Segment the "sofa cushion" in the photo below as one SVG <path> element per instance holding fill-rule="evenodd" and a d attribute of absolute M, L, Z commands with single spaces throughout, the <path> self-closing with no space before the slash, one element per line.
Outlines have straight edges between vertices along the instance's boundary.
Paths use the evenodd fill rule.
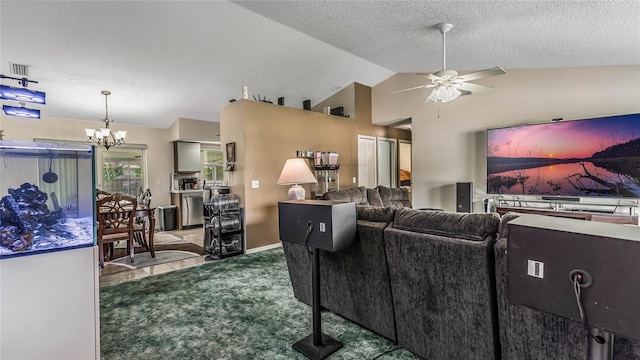
<path fill-rule="evenodd" d="M 367 199 L 367 195 L 365 187 L 356 187 L 343 190 L 331 190 L 323 195 L 323 199 L 328 200 L 340 201 L 347 202 L 354 202 L 358 205 L 369 205 Z"/>
<path fill-rule="evenodd" d="M 490 236 L 496 236 L 500 220 L 498 213 L 458 213 L 435 211 L 425 211 L 403 208 L 396 211 L 393 223 L 394 227 L 399 229 L 417 232 L 465 239 L 470 240 L 481 241 Z"/>
<path fill-rule="evenodd" d="M 409 196 L 409 191 L 405 188 L 389 188 L 381 185 L 376 188 L 379 193 L 382 200 L 383 206 L 387 206 L 399 208 L 406 207 L 410 208 L 412 207 Z"/>
<path fill-rule="evenodd" d="M 394 217 L 396 209 L 395 208 L 385 207 L 363 206 L 357 206 L 357 220 L 364 220 L 374 222 L 380 222 L 391 223 Z"/>
<path fill-rule="evenodd" d="M 383 207 L 384 205 L 381 197 L 379 193 L 377 188 L 368 188 L 366 189 L 367 199 L 370 205 L 376 207 Z"/>

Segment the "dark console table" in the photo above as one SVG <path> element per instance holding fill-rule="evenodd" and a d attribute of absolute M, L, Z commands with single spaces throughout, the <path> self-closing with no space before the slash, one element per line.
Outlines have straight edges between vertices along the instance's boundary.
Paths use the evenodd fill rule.
<path fill-rule="evenodd" d="M 588 360 L 612 360 L 613 354 L 614 334 L 640 340 L 640 314 L 637 310 L 637 300 L 640 296 L 640 261 L 640 232 L 636 226 L 623 226 L 619 224 L 597 224 L 593 222 L 557 217 L 525 215 L 509 222 L 507 297 L 513 302 L 580 322 L 588 331 Z"/>
<path fill-rule="evenodd" d="M 633 215 L 615 214 L 584 211 L 560 210 L 556 210 L 540 208 L 516 207 L 496 207 L 496 210 L 501 216 L 508 212 L 514 212 L 526 214 L 533 214 L 544 215 L 567 218 L 580 219 L 590 221 L 596 221 L 609 223 L 638 225 L 638 215 Z"/>

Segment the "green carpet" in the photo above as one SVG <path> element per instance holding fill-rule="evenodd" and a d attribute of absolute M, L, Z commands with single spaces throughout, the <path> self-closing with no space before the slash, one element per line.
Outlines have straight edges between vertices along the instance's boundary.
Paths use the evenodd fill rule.
<path fill-rule="evenodd" d="M 311 308 L 295 299 L 293 295 L 282 248 L 229 258 L 186 269 L 101 288 L 100 303 L 101 359 L 119 359 L 208 359 L 306 359 L 292 348 L 292 344 L 311 333 Z M 371 359 L 396 347 L 392 342 L 330 312 L 323 312 L 323 331 L 341 341 L 345 345 L 328 359 Z M 416 359 L 411 353 L 402 348 L 381 356 L 377 359 Z"/>

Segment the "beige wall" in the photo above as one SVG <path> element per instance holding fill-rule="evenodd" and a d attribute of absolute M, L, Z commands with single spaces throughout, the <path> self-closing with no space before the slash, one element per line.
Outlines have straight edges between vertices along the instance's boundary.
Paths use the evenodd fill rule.
<path fill-rule="evenodd" d="M 356 83 L 355 98 L 366 104 L 359 104 L 363 108 L 357 110 L 358 118 L 343 118 L 312 111 L 308 111 L 248 100 L 240 100 L 226 106 L 221 112 L 221 121 L 222 147 L 229 142 L 236 142 L 236 171 L 227 174 L 232 186 L 232 191 L 240 196 L 246 210 L 247 244 L 248 249 L 279 243 L 277 209 L 277 203 L 287 199 L 288 186 L 280 186 L 276 183 L 286 159 L 296 157 L 296 150 L 335 151 L 339 153 L 340 173 L 340 188 L 353 187 L 352 178 L 358 176 L 357 161 L 357 134 L 411 139 L 411 134 L 406 131 L 370 125 L 371 104 L 370 88 Z M 251 180 L 258 180 L 260 185 L 258 189 L 251 188 Z M 310 195 L 310 186 L 306 185 L 308 199 Z"/>
<path fill-rule="evenodd" d="M 323 109 L 328 106 L 333 109 L 342 106 L 344 110 L 345 115 L 349 115 L 350 118 L 356 118 L 355 99 L 355 91 L 356 83 L 352 83 L 337 92 L 328 98 L 324 100 L 312 107 L 312 111 L 323 112 Z"/>
<path fill-rule="evenodd" d="M 169 129 L 170 133 L 170 140 L 175 141 L 179 140 L 183 141 L 202 142 L 220 142 L 220 123 L 183 118 L 178 118 Z"/>
<path fill-rule="evenodd" d="M 156 206 L 170 204 L 169 185 L 169 174 L 173 172 L 173 147 L 171 141 L 171 130 L 136 126 L 130 126 L 117 123 L 113 125 L 113 130 L 127 130 L 127 144 L 144 144 L 148 145 L 147 156 L 147 175 L 148 185 L 153 195 L 152 205 Z M 59 140 L 86 142 L 84 128 L 98 128 L 103 123 L 96 121 L 86 121 L 51 118 L 43 118 L 39 120 L 23 119 L 0 114 L 0 120 L 5 130 L 4 140 L 32 141 L 36 138 Z M 197 122 L 204 126 L 200 130 L 202 137 L 206 137 L 210 127 L 209 122 L 192 120 L 189 124 L 192 128 L 197 126 Z M 215 134 L 211 134 L 212 140 Z"/>
<path fill-rule="evenodd" d="M 620 66 L 615 67 L 593 67 L 558 69 L 507 70 L 507 74 L 479 80 L 475 83 L 494 87 L 493 91 L 484 95 L 465 96 L 446 104 L 422 103 L 431 90 L 418 90 L 395 94 L 387 94 L 391 91 L 424 84 L 426 79 L 412 74 L 398 74 L 376 85 L 372 90 L 373 122 L 381 123 L 412 117 L 413 155 L 413 199 L 415 207 L 436 207 L 455 211 L 455 183 L 471 181 L 474 185 L 474 211 L 482 211 L 482 200 L 486 195 L 486 129 L 524 124 L 547 122 L 554 118 L 563 118 L 567 120 L 640 112 L 640 66 Z"/>

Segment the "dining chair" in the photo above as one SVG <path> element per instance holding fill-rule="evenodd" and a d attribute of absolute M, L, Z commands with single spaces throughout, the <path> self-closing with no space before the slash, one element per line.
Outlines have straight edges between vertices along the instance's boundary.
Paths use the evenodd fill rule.
<path fill-rule="evenodd" d="M 136 230 L 134 234 L 136 242 L 150 252 L 152 258 L 155 258 L 155 253 L 153 247 L 153 238 L 151 235 L 147 238 L 147 229 L 150 225 L 149 217 L 154 214 L 151 214 L 154 210 L 150 208 L 150 204 L 152 197 L 152 195 L 149 188 L 145 191 L 140 190 L 140 194 L 136 197 L 138 204 L 138 210 L 136 214 L 136 219 L 134 220 L 136 224 L 140 224 L 142 228 L 141 231 Z M 149 233 L 153 231 L 153 229 L 148 229 Z"/>
<path fill-rule="evenodd" d="M 98 221 L 98 236 L 99 258 L 100 267 L 104 268 L 104 248 L 114 242 L 123 240 L 127 240 L 127 247 L 131 263 L 134 261 L 134 244 L 135 238 L 134 233 L 137 231 L 144 231 L 144 227 L 140 224 L 136 224 L 134 221 L 137 208 L 137 201 L 135 197 L 127 196 L 119 193 L 115 193 L 103 197 L 96 201 L 96 210 Z M 113 251 L 111 251 L 110 260 L 113 258 Z"/>
<path fill-rule="evenodd" d="M 99 199 L 104 197 L 107 196 L 111 195 L 111 193 L 100 189 L 96 189 L 96 199 Z"/>
<path fill-rule="evenodd" d="M 144 193 L 141 189 L 140 192 L 138 196 L 137 197 L 138 205 L 148 208 L 152 199 L 152 195 L 150 189 L 145 190 Z"/>
<path fill-rule="evenodd" d="M 96 201 L 111 195 L 111 193 L 100 189 L 96 189 L 95 196 L 96 194 Z M 104 253 L 106 257 L 106 253 L 108 249 L 111 258 L 112 256 L 113 258 L 114 244 L 115 243 L 108 243 L 110 244 L 104 246 Z"/>

